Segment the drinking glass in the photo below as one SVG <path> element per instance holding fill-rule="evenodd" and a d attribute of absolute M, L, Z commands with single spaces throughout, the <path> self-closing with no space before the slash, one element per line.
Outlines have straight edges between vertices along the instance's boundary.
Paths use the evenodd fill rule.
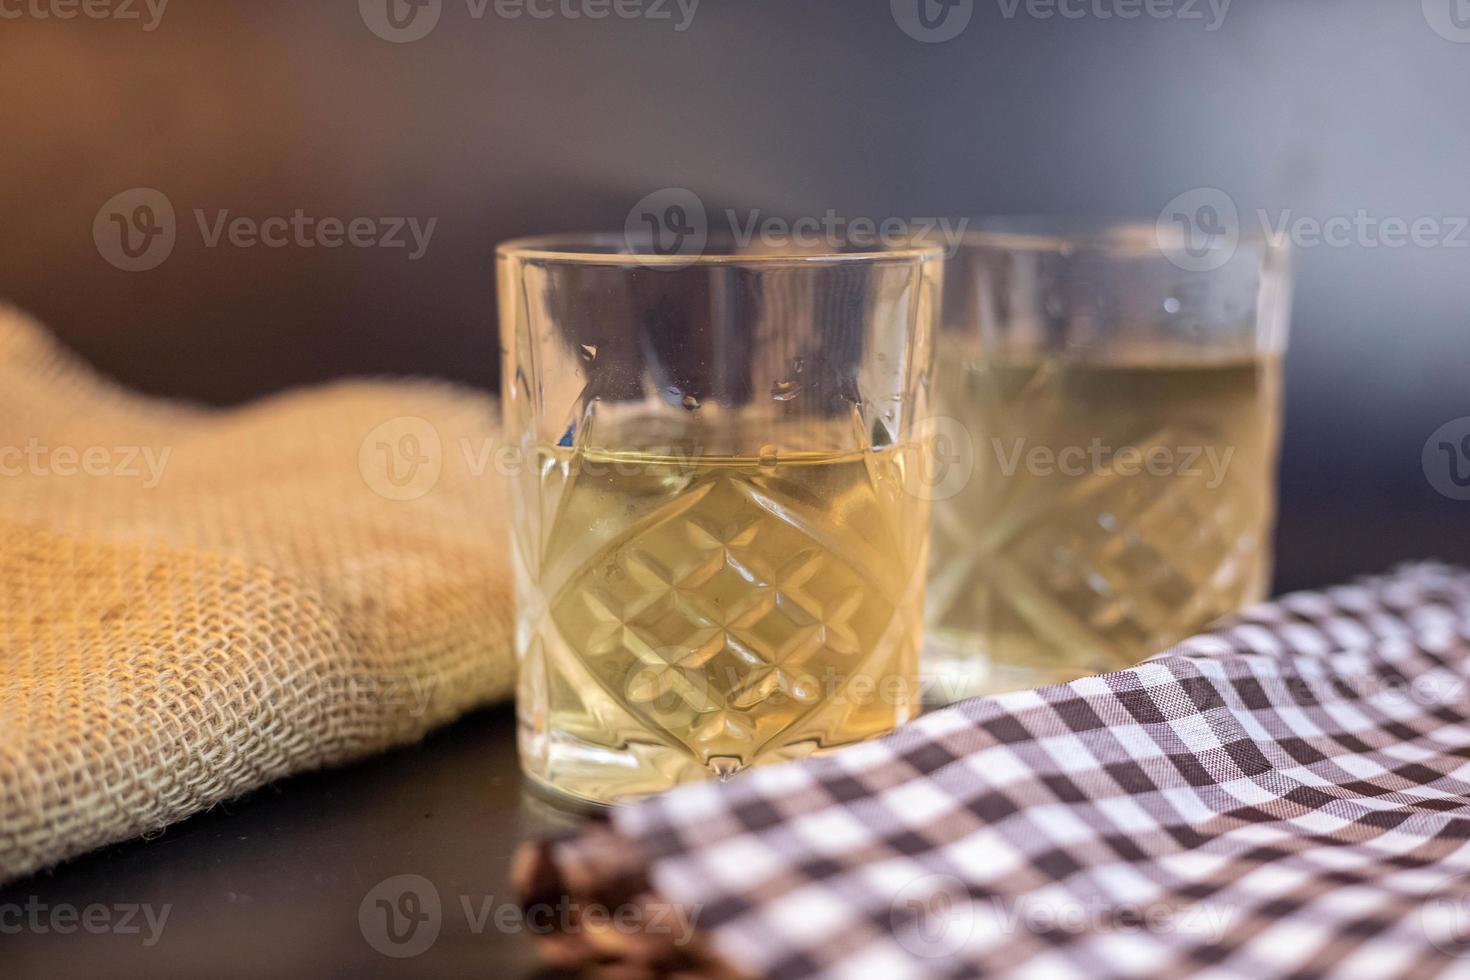
<path fill-rule="evenodd" d="M 519 659 L 518 710 L 521 760 L 532 783 L 563 798 L 606 804 L 707 777 L 729 778 L 750 765 L 794 758 L 887 732 L 916 712 L 929 503 L 912 481 L 920 419 L 926 412 L 942 265 L 939 249 L 918 245 L 863 251 L 785 252 L 716 245 L 695 256 L 668 254 L 622 235 L 520 240 L 498 249 L 505 424 L 521 460 L 512 478 Z"/>
<path fill-rule="evenodd" d="M 1264 597 L 1270 580 L 1281 379 L 1289 309 L 1288 255 L 1285 246 L 1262 237 L 1200 236 L 1184 225 L 1092 224 L 1014 219 L 984 223 L 967 233 L 947 264 L 935 399 L 948 439 L 940 451 L 957 491 L 935 503 L 926 656 L 931 702 L 1041 685 L 1128 666 L 1195 632 L 1220 616 Z"/>

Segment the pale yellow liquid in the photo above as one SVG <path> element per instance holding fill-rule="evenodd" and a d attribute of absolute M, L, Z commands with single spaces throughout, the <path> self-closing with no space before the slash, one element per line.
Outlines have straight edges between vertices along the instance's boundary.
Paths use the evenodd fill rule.
<path fill-rule="evenodd" d="M 522 567 L 520 712 L 522 757 L 532 778 L 565 795 L 604 803 L 711 776 L 727 778 L 749 765 L 788 759 L 884 733 L 916 713 L 928 503 L 903 489 L 913 452 L 897 448 L 837 455 L 682 457 L 543 448 L 536 475 L 542 512 L 519 529 Z"/>
<path fill-rule="evenodd" d="M 1215 619 L 1263 597 L 1269 582 L 1280 383 L 1277 357 L 1184 360 L 1177 354 L 1150 355 L 1142 363 L 1101 364 L 1045 359 L 999 364 L 952 349 L 941 359 L 939 410 L 968 428 L 976 467 L 963 493 L 935 504 L 926 667 L 937 675 L 928 696 L 934 701 L 1057 682 L 1131 665 L 1200 630 Z M 1151 468 L 1117 455 L 1091 456 L 1094 440 L 1102 447 L 1157 448 Z"/>

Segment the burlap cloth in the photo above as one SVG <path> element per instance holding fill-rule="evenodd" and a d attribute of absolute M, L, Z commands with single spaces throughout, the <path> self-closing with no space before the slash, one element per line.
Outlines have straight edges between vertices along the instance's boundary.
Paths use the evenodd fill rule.
<path fill-rule="evenodd" d="M 98 377 L 15 311 L 0 307 L 0 882 L 109 842 L 144 834 L 284 775 L 342 762 L 415 739 L 472 707 L 508 695 L 512 685 L 511 606 L 502 480 L 487 462 L 495 422 L 491 400 L 454 387 L 426 382 L 352 382 L 286 394 L 232 411 L 206 410 L 135 396 Z"/>

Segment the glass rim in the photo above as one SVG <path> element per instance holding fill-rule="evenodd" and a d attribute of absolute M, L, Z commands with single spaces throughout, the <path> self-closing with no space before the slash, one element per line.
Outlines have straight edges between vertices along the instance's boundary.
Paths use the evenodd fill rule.
<path fill-rule="evenodd" d="M 1034 213 L 1010 215 L 989 215 L 970 219 L 958 240 L 958 247 L 984 247 L 1017 251 L 1062 254 L 1084 252 L 1124 257 L 1155 256 L 1185 247 L 1187 243 L 1182 230 L 1167 225 L 1170 234 L 1163 234 L 1165 225 L 1134 215 L 1063 215 Z M 1206 247 L 1213 251 L 1244 248 L 1260 248 L 1267 254 L 1286 254 L 1291 250 L 1289 241 L 1261 230 L 1250 230 L 1240 227 L 1235 230 L 1234 240 L 1209 241 Z"/>
<path fill-rule="evenodd" d="M 667 266 L 673 268 L 731 266 L 827 266 L 831 265 L 942 261 L 945 255 L 943 246 L 906 238 L 895 244 L 854 245 L 851 249 L 817 248 L 797 248 L 749 251 L 732 237 L 719 236 L 697 252 L 661 254 L 651 249 L 638 249 L 628 235 L 615 232 L 573 232 L 520 237 L 502 242 L 496 246 L 496 257 L 572 265 L 627 267 Z"/>

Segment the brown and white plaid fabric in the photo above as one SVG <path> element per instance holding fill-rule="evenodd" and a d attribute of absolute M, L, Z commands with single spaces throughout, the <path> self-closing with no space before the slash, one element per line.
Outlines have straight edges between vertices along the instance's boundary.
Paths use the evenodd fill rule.
<path fill-rule="evenodd" d="M 978 699 L 930 714 L 887 738 L 812 760 L 755 771 L 730 783 L 692 785 L 613 814 L 611 825 L 530 851 L 527 879 L 584 896 L 670 903 L 699 926 L 698 951 L 734 973 L 773 979 L 1009 976 L 1412 977 L 1470 972 L 1470 572 L 1424 563 L 1351 585 L 1297 594 L 1256 607 L 1134 668 L 1069 684 Z M 638 946 L 636 972 L 687 971 L 689 961 L 652 953 Z M 602 946 L 596 958 L 613 962 L 618 952 Z"/>

